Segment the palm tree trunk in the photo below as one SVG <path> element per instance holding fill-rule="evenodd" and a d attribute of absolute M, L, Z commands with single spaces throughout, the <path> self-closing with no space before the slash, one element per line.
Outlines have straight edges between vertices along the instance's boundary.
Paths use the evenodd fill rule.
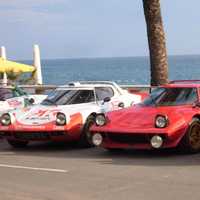
<path fill-rule="evenodd" d="M 160 5 L 160 0 L 143 0 L 143 5 L 145 18 L 147 27 L 147 31 L 149 48 L 150 57 L 151 69 L 151 85 L 155 86 L 158 85 L 164 84 L 168 82 L 168 66 L 167 55 L 165 39 L 165 35 L 163 26 L 162 21 Z"/>

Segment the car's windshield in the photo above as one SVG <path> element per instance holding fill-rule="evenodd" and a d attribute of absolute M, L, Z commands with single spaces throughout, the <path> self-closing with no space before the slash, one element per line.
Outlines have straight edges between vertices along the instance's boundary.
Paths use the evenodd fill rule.
<path fill-rule="evenodd" d="M 198 100 L 197 89 L 195 88 L 182 88 L 176 87 L 178 88 L 157 88 L 153 90 L 149 97 L 150 98 L 145 99 L 140 105 L 145 106 L 170 106 L 183 105 L 187 105 L 192 104 Z"/>
<path fill-rule="evenodd" d="M 87 103 L 95 101 L 94 92 L 93 90 L 80 89 L 78 90 L 72 90 L 68 89 L 70 90 L 56 90 L 50 93 L 46 99 L 40 104 L 45 105 L 63 105 L 76 104 Z"/>

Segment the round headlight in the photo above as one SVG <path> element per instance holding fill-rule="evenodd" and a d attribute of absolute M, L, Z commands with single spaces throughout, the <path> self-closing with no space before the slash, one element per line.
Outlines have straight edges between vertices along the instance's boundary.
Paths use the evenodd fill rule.
<path fill-rule="evenodd" d="M 103 142 L 103 138 L 101 134 L 97 133 L 95 133 L 92 137 L 92 143 L 96 146 L 102 145 L 100 144 Z"/>
<path fill-rule="evenodd" d="M 3 126 L 7 126 L 11 124 L 11 118 L 9 114 L 7 112 L 5 115 L 4 113 L 1 117 L 1 120 L 0 121 Z"/>
<path fill-rule="evenodd" d="M 64 113 L 57 113 L 56 118 L 56 125 L 61 125 L 62 126 L 66 124 L 66 117 Z"/>
<path fill-rule="evenodd" d="M 163 141 L 162 137 L 161 137 L 157 135 L 155 136 L 153 136 L 150 141 L 151 142 L 151 146 L 155 148 L 160 148 L 162 146 L 163 142 Z"/>
<path fill-rule="evenodd" d="M 155 126 L 158 128 L 165 128 L 168 124 L 168 120 L 166 116 L 158 115 L 156 118 L 155 122 Z"/>
<path fill-rule="evenodd" d="M 104 114 L 101 114 L 97 115 L 95 120 L 96 124 L 96 125 L 101 126 L 105 125 L 106 123 L 106 118 Z"/>

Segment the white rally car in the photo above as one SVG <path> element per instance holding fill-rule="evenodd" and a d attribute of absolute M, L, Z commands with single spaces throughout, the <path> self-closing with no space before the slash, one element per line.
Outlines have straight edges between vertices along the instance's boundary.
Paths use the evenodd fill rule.
<path fill-rule="evenodd" d="M 3 114 L 0 120 L 0 131 L 11 145 L 15 147 L 23 147 L 27 145 L 29 141 L 52 140 L 56 141 L 77 140 L 81 142 L 85 146 L 90 146 L 90 135 L 89 128 L 94 122 L 96 114 L 115 110 L 130 106 L 137 103 L 141 102 L 141 96 L 138 94 L 132 94 L 118 86 L 115 82 L 79 82 L 77 83 L 72 83 L 66 86 L 61 86 L 48 95 L 48 96 L 41 104 L 11 111 Z"/>
<path fill-rule="evenodd" d="M 37 104 L 44 100 L 47 96 L 48 95 L 34 95 L 28 94 L 23 90 L 21 88 L 15 87 L 11 87 L 11 86 L 9 87 L 0 87 L 0 114 L 6 111 L 11 110 L 17 108 L 21 108 L 26 106 L 30 104 Z"/>

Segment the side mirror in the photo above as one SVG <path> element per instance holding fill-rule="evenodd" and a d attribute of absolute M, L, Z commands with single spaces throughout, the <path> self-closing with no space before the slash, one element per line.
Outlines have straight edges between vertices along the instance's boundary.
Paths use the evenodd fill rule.
<path fill-rule="evenodd" d="M 122 102 L 121 101 L 118 105 L 118 107 L 123 108 L 125 107 L 124 103 Z"/>
<path fill-rule="evenodd" d="M 105 97 L 103 101 L 104 103 L 107 102 L 108 102 L 112 99 L 109 97 Z"/>
<path fill-rule="evenodd" d="M 30 104 L 34 104 L 35 102 L 36 101 L 32 98 L 30 98 L 29 101 Z"/>

